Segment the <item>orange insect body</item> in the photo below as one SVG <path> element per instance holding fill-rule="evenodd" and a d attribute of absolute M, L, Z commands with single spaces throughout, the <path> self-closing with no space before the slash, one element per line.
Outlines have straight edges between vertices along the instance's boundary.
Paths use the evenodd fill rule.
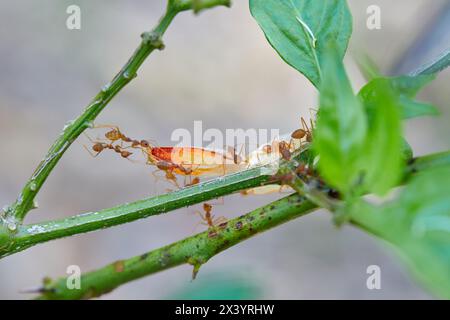
<path fill-rule="evenodd" d="M 110 149 L 121 155 L 124 158 L 129 158 L 133 153 L 124 149 L 138 149 L 142 151 L 146 157 L 147 163 L 156 167 L 165 173 L 165 178 L 173 182 L 178 188 L 177 175 L 195 177 L 188 185 L 198 184 L 200 176 L 210 176 L 208 177 L 220 176 L 241 171 L 250 168 L 272 163 L 277 161 L 281 158 L 286 160 L 290 159 L 293 151 L 303 147 L 303 138 L 308 142 L 312 140 L 312 133 L 305 120 L 301 118 L 302 129 L 299 129 L 293 132 L 290 137 L 284 137 L 260 148 L 252 152 L 243 159 L 237 154 L 235 148 L 227 151 L 221 150 L 217 151 L 199 147 L 189 147 L 155 146 L 147 140 L 139 140 L 133 139 L 122 133 L 120 129 L 116 126 L 105 125 L 96 127 L 111 129 L 105 135 L 106 140 L 94 141 L 90 139 L 94 144 L 91 149 L 98 155 L 105 149 Z M 287 141 L 291 138 L 290 142 Z"/>
<path fill-rule="evenodd" d="M 147 155 L 149 163 L 157 165 L 160 169 L 164 170 L 167 169 L 172 171 L 177 174 L 198 176 L 203 175 L 220 175 L 238 171 L 242 169 L 240 165 L 235 163 L 233 156 L 229 156 L 223 153 L 198 147 L 148 147 L 144 150 Z M 163 162 L 172 166 L 169 168 L 161 168 L 158 164 Z"/>

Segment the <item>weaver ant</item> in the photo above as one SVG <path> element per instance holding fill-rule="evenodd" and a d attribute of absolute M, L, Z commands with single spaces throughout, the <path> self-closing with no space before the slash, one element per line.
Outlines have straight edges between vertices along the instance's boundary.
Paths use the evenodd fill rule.
<path fill-rule="evenodd" d="M 100 153 L 106 149 L 112 150 L 117 153 L 121 155 L 122 158 L 128 159 L 132 154 L 131 152 L 124 150 L 124 148 L 118 145 L 114 145 L 110 143 L 97 142 L 92 146 L 92 150 L 97 153 L 93 154 L 88 148 L 85 147 L 88 152 L 94 157 L 98 156 Z"/>
<path fill-rule="evenodd" d="M 279 151 L 283 159 L 288 160 L 290 160 L 291 156 L 291 153 L 290 148 L 291 150 L 290 144 L 284 141 L 281 141 L 278 145 Z"/>
<path fill-rule="evenodd" d="M 312 130 L 314 129 L 314 125 L 312 119 L 310 119 L 310 122 L 311 128 L 309 128 L 304 118 L 302 116 L 301 118 L 301 122 L 302 128 L 295 130 L 291 135 L 292 138 L 294 139 L 298 139 L 298 140 L 302 139 L 306 137 L 306 141 L 308 142 L 312 142 Z"/>
<path fill-rule="evenodd" d="M 133 148 L 146 148 L 150 146 L 150 143 L 146 140 L 139 140 L 133 139 L 127 136 L 120 131 L 119 127 L 115 126 L 107 125 L 102 125 L 100 126 L 96 126 L 96 128 L 112 128 L 111 130 L 105 133 L 105 138 L 109 140 L 112 143 L 119 141 L 127 143 L 130 143 L 130 147 Z"/>
<path fill-rule="evenodd" d="M 200 216 L 202 220 L 202 224 L 208 226 L 209 228 L 213 228 L 217 225 L 221 224 L 227 221 L 225 217 L 221 217 L 215 218 L 212 214 L 212 205 L 208 203 L 204 203 L 203 205 L 203 209 L 205 213 L 206 214 L 203 214 L 199 212 L 197 212 Z"/>

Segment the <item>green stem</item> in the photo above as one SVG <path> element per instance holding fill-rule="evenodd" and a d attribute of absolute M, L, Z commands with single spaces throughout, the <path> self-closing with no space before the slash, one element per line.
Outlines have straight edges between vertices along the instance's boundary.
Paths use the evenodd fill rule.
<path fill-rule="evenodd" d="M 149 216 L 156 215 L 233 193 L 240 190 L 261 186 L 270 179 L 270 175 L 264 174 L 262 167 L 248 170 L 179 190 L 166 194 L 95 212 L 86 213 L 59 220 L 20 226 L 14 236 L 5 239 L 2 245 L 0 229 L 0 257 L 2 257 L 21 251 L 37 244 L 51 240 L 110 227 L 144 218 Z"/>
<path fill-rule="evenodd" d="M 147 253 L 130 259 L 118 261 L 95 271 L 83 274 L 81 278 L 81 290 L 68 290 L 65 277 L 49 283 L 47 280 L 40 299 L 84 299 L 99 296 L 112 290 L 125 283 L 160 271 L 188 263 L 194 266 L 193 277 L 198 271 L 200 266 L 219 253 L 251 237 L 295 218 L 305 215 L 317 207 L 303 197 L 295 194 L 258 209 L 201 233 Z"/>
<path fill-rule="evenodd" d="M 424 75 L 434 74 L 439 72 L 447 68 L 450 64 L 450 49 L 449 49 L 444 52 L 437 58 L 433 61 L 427 64 L 422 66 L 410 74 L 411 76 Z"/>
<path fill-rule="evenodd" d="M 298 194 L 295 194 L 267 205 L 240 217 L 231 220 L 207 231 L 133 258 L 125 260 L 121 260 L 94 271 L 81 275 L 81 290 L 69 290 L 66 284 L 67 278 L 61 278 L 53 282 L 46 282 L 39 299 L 78 299 L 95 297 L 111 291 L 121 285 L 139 278 L 170 268 L 187 263 L 194 265 L 194 277 L 202 264 L 206 263 L 209 259 L 228 248 L 237 244 L 256 234 L 260 233 L 293 219 L 304 215 L 318 208 L 317 204 L 305 197 Z M 414 159 L 409 165 L 404 178 L 406 182 L 415 172 L 443 165 L 450 165 L 450 151 L 448 151 Z M 364 229 L 364 227 L 353 221 L 349 222 Z M 278 172 L 283 173 L 288 168 L 284 167 Z M 299 191 L 309 193 L 302 186 Z M 317 199 L 317 193 L 312 199 Z M 319 199 L 323 199 L 323 193 Z"/>
<path fill-rule="evenodd" d="M 98 93 L 78 118 L 68 123 L 64 128 L 61 134 L 52 146 L 45 157 L 38 166 L 31 177 L 25 185 L 20 195 L 11 207 L 5 208 L 5 213 L 8 223 L 10 231 L 15 231 L 17 224 L 21 223 L 29 211 L 34 208 L 35 198 L 51 172 L 69 147 L 78 137 L 83 131 L 90 127 L 95 119 L 114 97 L 121 90 L 137 75 L 137 71 L 148 56 L 156 49 L 160 50 L 164 48 L 161 38 L 174 18 L 179 12 L 193 9 L 196 11 L 220 5 L 229 5 L 229 0 L 169 0 L 166 11 L 154 29 L 149 32 L 145 32 L 141 35 L 142 40 L 139 46 L 128 61 L 110 83 L 104 86 L 102 90 Z"/>
<path fill-rule="evenodd" d="M 262 167 L 248 170 L 177 191 L 167 194 L 95 212 L 86 213 L 59 220 L 20 226 L 15 234 L 10 233 L 0 227 L 0 257 L 4 257 L 23 250 L 40 243 L 73 235 L 97 230 L 168 212 L 183 207 L 206 201 L 241 190 L 255 187 L 269 183 L 278 183 L 268 172 L 268 168 Z M 448 151 L 414 159 L 408 167 L 406 178 L 417 171 L 437 166 L 450 164 L 450 151 Z M 286 172 L 285 165 L 281 164 L 279 172 Z M 310 200 L 315 203 L 316 198 L 311 196 Z M 306 193 L 302 188 L 301 192 Z"/>

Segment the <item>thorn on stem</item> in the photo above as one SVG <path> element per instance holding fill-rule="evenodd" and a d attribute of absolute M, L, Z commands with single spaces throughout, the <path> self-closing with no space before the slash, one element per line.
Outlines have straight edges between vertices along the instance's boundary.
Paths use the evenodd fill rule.
<path fill-rule="evenodd" d="M 202 265 L 202 263 L 197 259 L 190 257 L 187 262 L 193 266 L 192 279 L 193 280 L 195 280 L 200 268 Z"/>
<path fill-rule="evenodd" d="M 194 264 L 192 275 L 192 280 L 195 280 L 201 266 L 201 264 L 196 264 L 195 266 Z"/>

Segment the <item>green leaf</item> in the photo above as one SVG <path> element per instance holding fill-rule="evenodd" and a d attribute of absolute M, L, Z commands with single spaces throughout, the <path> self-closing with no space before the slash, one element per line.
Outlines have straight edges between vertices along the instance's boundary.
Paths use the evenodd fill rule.
<path fill-rule="evenodd" d="M 389 189 L 397 185 L 403 172 L 402 164 L 404 164 L 402 151 L 403 147 L 400 116 L 399 102 L 395 92 L 387 79 L 378 78 L 372 82 L 373 93 L 371 97 L 371 103 L 372 109 L 367 110 L 368 118 L 368 132 L 365 144 L 364 154 L 360 156 L 364 158 L 365 173 L 364 180 L 364 184 L 367 191 L 382 195 L 386 193 Z"/>
<path fill-rule="evenodd" d="M 378 66 L 370 56 L 366 54 L 362 54 L 364 55 L 359 55 L 356 60 L 356 61 L 361 72 L 364 78 L 368 81 L 379 77 L 380 73 L 380 70 Z"/>
<path fill-rule="evenodd" d="M 402 157 L 404 160 L 406 162 L 412 159 L 414 155 L 413 156 L 413 152 L 412 148 L 406 139 L 402 138 L 402 142 L 401 151 Z"/>
<path fill-rule="evenodd" d="M 313 149 L 320 157 L 318 165 L 320 172 L 327 182 L 345 195 L 349 195 L 352 188 L 356 184 L 359 177 L 361 166 L 361 157 L 366 136 L 366 119 L 362 105 L 354 94 L 341 60 L 339 54 L 330 52 L 324 59 L 324 77 L 320 92 L 320 107 L 317 122 L 317 126 L 314 132 Z"/>
<path fill-rule="evenodd" d="M 358 95 L 363 102 L 369 113 L 373 113 L 374 108 L 376 108 L 376 104 L 373 100 L 378 95 L 377 86 L 380 80 L 381 79 L 390 81 L 391 85 L 397 92 L 399 96 L 399 101 L 398 105 L 401 110 L 402 118 L 407 119 L 422 116 L 439 114 L 438 113 L 437 109 L 432 105 L 415 101 L 414 99 L 420 89 L 434 79 L 436 75 L 425 75 L 421 76 L 403 76 L 392 78 L 377 78 L 371 81 L 362 88 Z"/>
<path fill-rule="evenodd" d="M 273 47 L 286 62 L 306 76 L 318 88 L 321 81 L 321 64 L 327 47 L 330 42 L 336 42 L 338 55 L 342 61 L 352 32 L 352 18 L 345 0 L 312 1 L 308 0 L 250 0 L 250 11 L 264 32 L 267 39 Z"/>
<path fill-rule="evenodd" d="M 410 76 L 402 76 L 391 78 L 390 80 L 394 88 L 400 93 L 410 98 L 414 98 L 422 88 L 428 84 L 437 77 L 433 74 L 432 75 Z"/>
<path fill-rule="evenodd" d="M 393 244 L 398 248 L 417 278 L 439 296 L 443 298 L 450 298 L 450 199 L 449 195 L 450 185 L 450 167 L 449 165 L 425 171 L 413 178 L 409 185 L 405 187 L 398 198 L 391 202 L 381 206 L 374 206 L 362 201 L 353 207 L 351 215 L 354 223 Z"/>

